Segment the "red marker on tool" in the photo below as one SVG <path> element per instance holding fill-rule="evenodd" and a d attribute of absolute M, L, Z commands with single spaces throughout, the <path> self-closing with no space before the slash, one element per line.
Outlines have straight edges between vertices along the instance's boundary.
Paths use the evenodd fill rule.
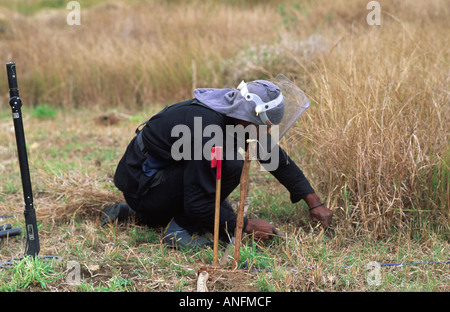
<path fill-rule="evenodd" d="M 221 174 L 222 154 L 222 147 L 212 147 L 211 150 L 211 168 L 217 168 L 216 171 L 216 175 L 217 173 L 216 179 L 219 180 L 221 179 Z"/>
<path fill-rule="evenodd" d="M 216 188 L 215 211 L 214 235 L 213 261 L 213 267 L 217 267 L 218 244 L 219 238 L 219 232 L 220 210 L 220 203 L 221 181 L 221 177 L 222 155 L 222 147 L 212 147 L 211 152 L 211 168 L 216 168 Z"/>

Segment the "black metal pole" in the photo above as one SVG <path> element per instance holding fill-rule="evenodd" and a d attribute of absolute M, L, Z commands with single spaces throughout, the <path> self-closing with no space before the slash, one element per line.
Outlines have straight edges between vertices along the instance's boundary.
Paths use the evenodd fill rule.
<path fill-rule="evenodd" d="M 19 96 L 18 84 L 17 83 L 16 65 L 13 61 L 6 64 L 9 87 L 10 99 L 9 103 L 11 107 L 15 131 L 18 154 L 22 183 L 25 206 L 24 212 L 27 237 L 27 247 L 26 254 L 34 257 L 38 255 L 40 248 L 35 210 L 33 204 L 33 199 L 31 182 L 29 170 L 28 161 L 21 109 L 22 102 Z"/>

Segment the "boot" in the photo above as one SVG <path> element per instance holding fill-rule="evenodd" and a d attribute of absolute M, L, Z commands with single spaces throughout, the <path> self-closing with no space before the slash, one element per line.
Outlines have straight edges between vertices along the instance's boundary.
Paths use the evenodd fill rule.
<path fill-rule="evenodd" d="M 114 223 L 117 219 L 118 222 L 128 221 L 131 218 L 135 218 L 136 214 L 134 210 L 130 208 L 128 204 L 119 202 L 109 206 L 105 207 L 103 211 L 103 216 L 101 222 L 101 226 L 103 226 L 110 223 Z"/>
<path fill-rule="evenodd" d="M 172 247 L 179 249 L 187 248 L 188 249 L 192 249 L 198 247 L 202 247 L 213 246 L 213 242 L 205 237 L 196 235 L 196 234 L 191 235 L 188 231 L 180 226 L 172 219 L 169 223 L 165 229 L 163 233 L 163 242 L 167 244 Z"/>

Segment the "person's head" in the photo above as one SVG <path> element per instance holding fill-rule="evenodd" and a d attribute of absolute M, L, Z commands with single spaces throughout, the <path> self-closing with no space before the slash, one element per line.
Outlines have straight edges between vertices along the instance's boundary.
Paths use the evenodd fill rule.
<path fill-rule="evenodd" d="M 194 90 L 194 96 L 201 102 L 212 109 L 240 121 L 248 122 L 257 125 L 265 125 L 270 126 L 275 124 L 279 124 L 282 120 L 284 115 L 284 101 L 280 88 L 271 82 L 263 80 L 256 80 L 248 83 L 242 82 L 237 89 L 214 89 L 210 88 L 198 89 Z"/>

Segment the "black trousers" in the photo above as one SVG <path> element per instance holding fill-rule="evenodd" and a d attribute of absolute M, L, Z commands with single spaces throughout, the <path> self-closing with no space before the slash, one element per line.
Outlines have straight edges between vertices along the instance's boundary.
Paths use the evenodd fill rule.
<path fill-rule="evenodd" d="M 135 198 L 124 194 L 125 199 L 130 207 L 135 211 L 140 224 L 144 224 L 153 227 L 157 227 L 166 226 L 173 218 L 178 224 L 182 224 L 182 220 L 177 220 L 177 217 L 182 218 L 184 211 L 183 207 L 184 203 L 184 191 L 183 178 L 184 173 L 182 161 L 169 167 L 161 170 L 157 174 L 155 185 L 151 185 L 147 193 L 141 198 Z M 236 216 L 230 204 L 226 199 L 235 188 L 239 185 L 243 164 L 243 160 L 227 160 L 227 164 L 222 166 L 221 189 L 221 220 L 228 218 L 232 215 Z M 213 232 L 214 224 L 202 225 L 204 232 Z M 227 236 L 226 229 L 221 229 L 220 236 L 224 238 Z M 198 224 L 192 226 L 198 233 Z M 183 224 L 189 232 L 191 227 Z M 214 206 L 210 209 L 215 209 Z"/>

